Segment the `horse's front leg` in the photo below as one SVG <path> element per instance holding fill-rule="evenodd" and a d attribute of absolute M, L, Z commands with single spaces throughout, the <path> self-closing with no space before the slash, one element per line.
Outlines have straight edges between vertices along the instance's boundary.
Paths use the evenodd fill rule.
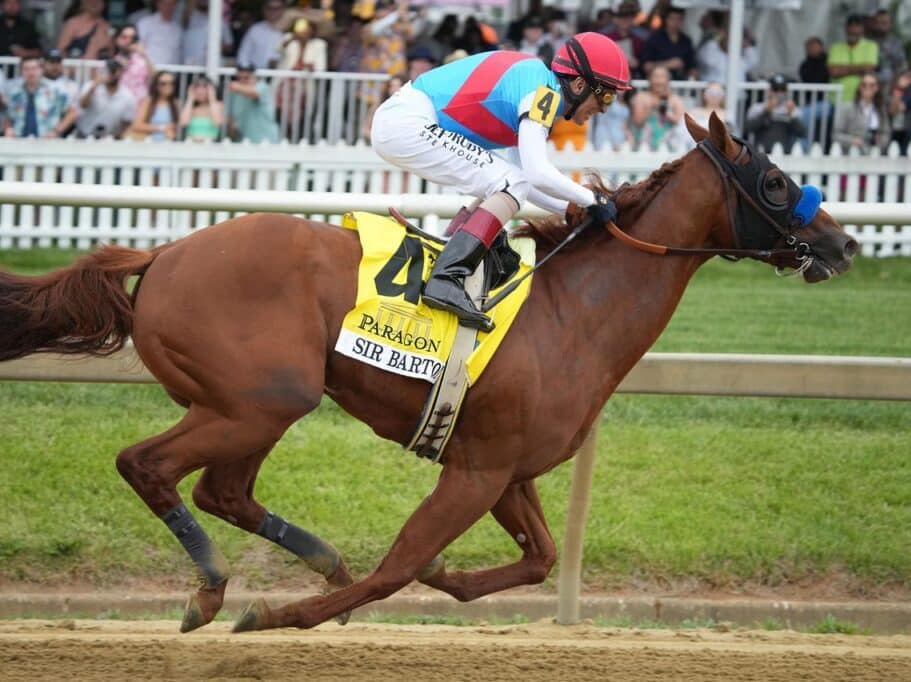
<path fill-rule="evenodd" d="M 542 583 L 547 576 L 556 560 L 556 546 L 547 526 L 534 481 L 528 481 L 509 485 L 490 512 L 522 549 L 523 555 L 519 561 L 509 565 L 471 572 L 459 571 L 447 572 L 441 556 L 432 562 L 419 578 L 420 582 L 445 592 L 462 601 L 470 601 L 489 594 L 520 585 Z"/>
<path fill-rule="evenodd" d="M 392 594 L 417 578 L 434 557 L 484 515 L 498 500 L 509 481 L 510 471 L 478 471 L 446 465 L 433 492 L 424 499 L 402 528 L 388 553 L 375 571 L 365 579 L 327 595 L 315 596 L 272 610 L 261 599 L 248 606 L 235 623 L 235 632 L 283 627 L 312 627 L 338 615 Z"/>

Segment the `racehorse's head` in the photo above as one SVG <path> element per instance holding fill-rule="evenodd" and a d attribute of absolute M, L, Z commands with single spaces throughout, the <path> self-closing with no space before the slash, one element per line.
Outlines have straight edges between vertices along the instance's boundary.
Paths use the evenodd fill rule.
<path fill-rule="evenodd" d="M 821 192 L 813 186 L 799 187 L 764 154 L 751 148 L 744 140 L 732 137 L 721 120 L 712 112 L 708 131 L 686 114 L 686 126 L 699 148 L 716 167 L 724 183 L 728 217 L 727 238 L 737 248 L 775 252 L 762 259 L 780 268 L 792 268 L 810 283 L 823 281 L 850 268 L 857 244 L 827 212 L 820 208 Z"/>

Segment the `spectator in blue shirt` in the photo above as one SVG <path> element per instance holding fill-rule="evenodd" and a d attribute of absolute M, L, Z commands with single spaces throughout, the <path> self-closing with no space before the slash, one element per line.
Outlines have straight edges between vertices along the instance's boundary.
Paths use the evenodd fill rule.
<path fill-rule="evenodd" d="M 59 137 L 72 126 L 78 114 L 77 110 L 62 91 L 43 77 L 41 60 L 36 57 L 23 58 L 21 65 L 22 81 L 10 89 L 7 97 L 8 107 L 4 134 L 8 137 Z"/>
<path fill-rule="evenodd" d="M 275 117 L 275 109 L 270 87 L 266 82 L 258 81 L 253 66 L 242 65 L 237 68 L 236 76 L 229 85 L 228 110 L 229 125 L 235 138 L 256 143 L 263 142 L 279 142 L 279 129 Z"/>
<path fill-rule="evenodd" d="M 645 73 L 649 75 L 656 67 L 663 66 L 670 71 L 672 80 L 684 80 L 691 77 L 695 78 L 697 74 L 695 52 L 690 37 L 682 31 L 682 27 L 684 19 L 684 10 L 673 6 L 668 10 L 663 27 L 655 31 L 646 42 L 643 52 L 643 64 Z"/>

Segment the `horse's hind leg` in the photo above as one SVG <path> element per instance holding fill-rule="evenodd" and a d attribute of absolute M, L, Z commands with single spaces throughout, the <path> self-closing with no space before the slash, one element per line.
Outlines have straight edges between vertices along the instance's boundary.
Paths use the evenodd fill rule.
<path fill-rule="evenodd" d="M 234 627 L 236 632 L 290 626 L 308 628 L 375 600 L 387 597 L 414 580 L 439 552 L 464 532 L 491 508 L 506 487 L 510 475 L 508 471 L 473 471 L 445 466 L 434 492 L 425 498 L 400 531 L 391 548 L 375 571 L 365 579 L 327 595 L 311 597 L 273 610 L 262 600 L 253 603 L 241 614 Z"/>
<path fill-rule="evenodd" d="M 523 555 L 519 561 L 509 565 L 471 572 L 458 571 L 448 572 L 440 556 L 421 574 L 420 582 L 448 593 L 460 601 L 469 601 L 489 594 L 520 585 L 540 583 L 546 578 L 556 560 L 556 547 L 546 523 L 534 482 L 529 481 L 509 485 L 495 506 L 491 509 L 491 513 L 522 549 Z"/>
<path fill-rule="evenodd" d="M 264 508 L 254 497 L 254 486 L 261 464 L 270 451 L 271 446 L 238 461 L 213 463 L 205 468 L 193 491 L 193 499 L 197 507 L 251 533 L 257 534 L 271 541 L 299 557 L 312 569 L 325 577 L 329 585 L 341 587 L 351 584 L 353 580 L 338 551 L 329 543 Z"/>
<path fill-rule="evenodd" d="M 173 532 L 196 565 L 201 586 L 188 604 L 181 630 L 185 632 L 210 622 L 221 607 L 229 569 L 226 560 L 183 503 L 176 489 L 177 483 L 189 473 L 215 461 L 231 461 L 248 455 L 252 452 L 267 451 L 280 436 L 286 425 L 277 423 L 259 414 L 223 416 L 209 409 L 193 405 L 181 421 L 166 432 L 125 449 L 117 456 L 117 469 L 149 507 Z"/>

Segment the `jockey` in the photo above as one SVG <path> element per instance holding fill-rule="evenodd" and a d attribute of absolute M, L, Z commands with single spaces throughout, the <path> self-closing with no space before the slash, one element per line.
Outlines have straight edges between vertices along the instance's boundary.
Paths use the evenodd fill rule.
<path fill-rule="evenodd" d="M 372 125 L 371 140 L 374 150 L 387 161 L 431 181 L 452 187 L 477 198 L 470 209 L 462 209 L 449 226 L 451 236 L 437 260 L 421 297 L 429 307 L 453 311 L 464 325 L 485 330 L 492 328 L 489 318 L 478 310 L 464 289 L 464 281 L 479 265 L 504 224 L 516 214 L 526 199 L 548 211 L 564 214 L 571 203 L 584 208 L 601 224 L 616 219 L 616 206 L 611 199 L 579 184 L 559 172 L 547 158 L 547 139 L 556 115 L 583 125 L 594 113 L 604 112 L 619 90 L 630 90 L 630 73 L 626 57 L 618 45 L 600 33 L 588 32 L 575 35 L 560 48 L 549 67 L 535 56 L 504 50 L 476 54 L 431 70 L 408 83 L 377 109 Z M 499 148 L 509 149 L 509 160 L 490 152 Z"/>

